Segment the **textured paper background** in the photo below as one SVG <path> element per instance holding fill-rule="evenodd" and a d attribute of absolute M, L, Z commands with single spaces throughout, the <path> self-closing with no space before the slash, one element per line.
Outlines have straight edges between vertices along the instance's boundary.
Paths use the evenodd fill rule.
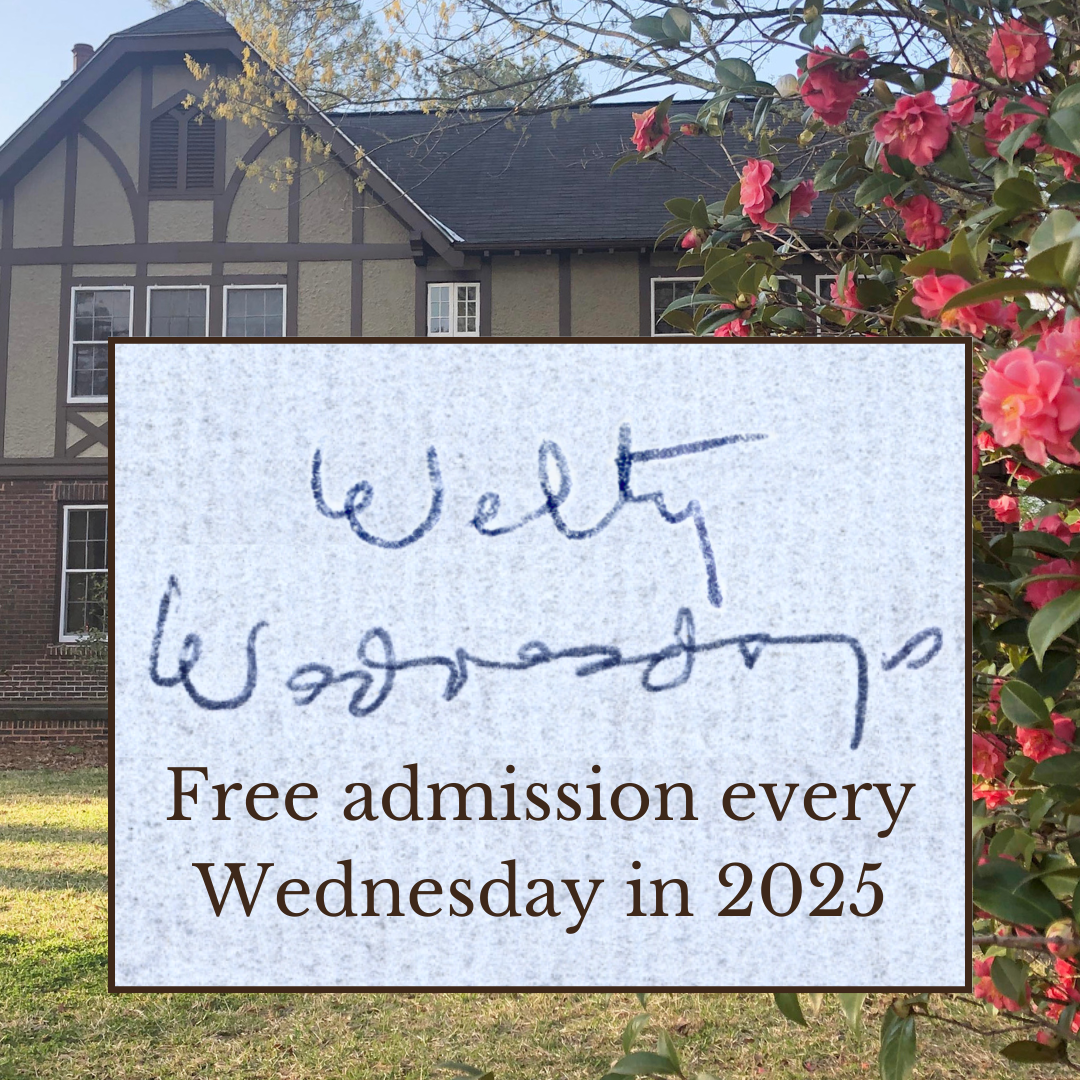
<path fill-rule="evenodd" d="M 965 979 L 965 554 L 966 368 L 962 344 L 500 344 L 117 344 L 115 381 L 115 976 L 118 986 L 961 986 Z M 578 678 L 569 659 L 521 673 L 474 670 L 458 697 L 444 701 L 442 668 L 402 671 L 383 707 L 364 719 L 347 712 L 354 683 L 329 687 L 312 705 L 298 706 L 284 683 L 300 663 L 355 670 L 358 640 L 376 625 L 391 633 L 399 660 L 456 651 L 505 660 L 536 638 L 553 648 L 608 643 L 637 654 L 670 645 L 679 608 L 692 609 L 699 641 L 744 633 L 854 635 L 869 656 L 869 692 L 863 744 L 851 751 L 856 683 L 853 654 L 844 646 L 767 647 L 750 671 L 733 648 L 699 657 L 685 686 L 646 694 L 636 667 Z M 428 783 L 516 782 L 519 815 L 530 783 L 563 783 L 604 785 L 690 782 L 698 821 L 619 820 L 593 821 L 344 821 L 345 785 L 365 781 L 379 792 L 417 762 L 423 813 Z M 711 607 L 693 524 L 666 525 L 650 505 L 627 506 L 595 539 L 568 541 L 544 517 L 504 537 L 482 538 L 468 525 L 482 492 L 499 492 L 503 525 L 540 505 L 536 453 L 545 438 L 562 446 L 574 485 L 562 512 L 572 527 L 592 526 L 615 501 L 617 432 L 630 423 L 635 451 L 754 431 L 768 440 L 633 467 L 635 492 L 662 490 L 672 508 L 700 500 L 715 552 L 724 605 Z M 561 917 L 449 917 L 447 910 L 423 920 L 408 909 L 407 889 L 420 878 L 470 878 L 474 904 L 482 882 L 505 875 L 504 859 L 516 862 L 520 911 L 538 877 L 555 880 Z M 316 910 L 287 919 L 273 899 L 286 877 L 321 883 L 352 858 L 356 910 L 364 910 L 364 877 L 401 881 L 404 917 L 327 918 Z M 321 449 L 326 501 L 339 509 L 350 486 L 366 479 L 375 491 L 362 525 L 381 536 L 405 536 L 425 517 L 431 497 L 425 453 L 436 446 L 446 492 L 440 521 L 424 539 L 402 550 L 377 549 L 317 512 L 310 487 L 313 452 Z M 258 687 L 238 710 L 200 710 L 180 686 L 154 686 L 147 665 L 160 600 L 171 574 L 181 583 L 162 641 L 160 672 L 174 675 L 184 634 L 199 633 L 203 653 L 190 678 L 203 695 L 227 699 L 244 685 L 246 634 L 260 620 Z M 274 862 L 250 918 L 232 894 L 216 918 L 194 862 L 214 862 L 220 889 L 226 861 Z M 258 781 L 285 788 L 302 780 L 318 786 L 315 820 L 251 821 L 239 800 Z M 648 911 L 654 878 L 686 880 L 693 917 L 630 918 L 629 878 L 641 878 Z M 801 785 L 779 824 L 759 788 L 751 821 L 729 821 L 720 800 L 731 783 Z M 774 862 L 794 864 L 805 888 L 800 908 L 786 919 L 768 914 L 757 886 Z M 860 821 L 844 821 L 843 783 L 917 783 L 892 833 L 876 791 L 860 794 Z M 942 628 L 944 648 L 926 667 L 883 671 L 880 660 L 928 625 Z M 734 891 L 719 887 L 718 868 L 736 860 L 754 869 L 751 918 L 717 918 Z M 844 868 L 843 917 L 809 917 L 824 891 L 810 886 L 810 868 L 825 860 Z M 184 803 L 190 822 L 171 822 L 171 766 L 207 766 L 198 807 Z M 882 910 L 865 920 L 848 913 L 863 863 L 881 863 Z M 815 781 L 837 787 L 836 819 L 815 823 L 803 813 L 802 792 Z M 561 879 L 604 879 L 580 930 Z M 237 782 L 229 822 L 213 821 L 213 784 Z M 783 871 L 776 873 L 776 903 L 786 903 Z"/>

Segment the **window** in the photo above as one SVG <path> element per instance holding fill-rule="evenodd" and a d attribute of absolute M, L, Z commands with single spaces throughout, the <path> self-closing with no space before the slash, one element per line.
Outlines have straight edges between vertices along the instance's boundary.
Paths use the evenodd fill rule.
<path fill-rule="evenodd" d="M 60 641 L 75 641 L 89 629 L 104 629 L 107 579 L 107 508 L 103 506 L 66 506 L 64 510 Z"/>
<path fill-rule="evenodd" d="M 285 286 L 260 287 L 225 286 L 224 319 L 225 323 L 224 334 L 230 337 L 283 337 L 283 320 L 285 293 Z"/>
<path fill-rule="evenodd" d="M 815 275 L 815 291 L 824 303 L 831 306 L 833 303 L 832 288 L 836 281 L 836 275 L 819 275 Z M 818 316 L 816 333 L 820 335 L 838 334 L 843 332 L 841 325 L 834 323 Z"/>
<path fill-rule="evenodd" d="M 186 110 L 177 106 L 151 120 L 149 160 L 149 191 L 154 192 L 201 192 L 214 191 L 216 184 L 216 125 L 213 118 L 195 110 Z"/>
<path fill-rule="evenodd" d="M 104 399 L 108 393 L 108 337 L 130 337 L 130 329 L 133 288 L 129 287 L 91 289 L 75 288 L 72 293 L 71 338 L 69 365 L 68 402 L 85 402 Z"/>
<path fill-rule="evenodd" d="M 189 338 L 207 336 L 209 332 L 208 321 L 208 296 L 209 290 L 207 286 L 149 286 L 148 290 L 147 311 L 147 335 L 153 337 Z"/>
<path fill-rule="evenodd" d="M 428 285 L 428 316 L 427 323 L 429 336 L 479 336 L 479 283 L 438 283 Z"/>
<path fill-rule="evenodd" d="M 662 320 L 661 316 L 668 306 L 677 299 L 689 296 L 693 293 L 697 278 L 652 278 L 652 304 L 653 336 L 665 336 L 676 335 L 687 336 L 688 332 Z"/>

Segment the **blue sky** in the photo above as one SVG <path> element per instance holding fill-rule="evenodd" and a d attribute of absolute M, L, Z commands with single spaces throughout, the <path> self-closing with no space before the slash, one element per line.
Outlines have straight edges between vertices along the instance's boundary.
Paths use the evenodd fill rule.
<path fill-rule="evenodd" d="M 4 31 L 0 38 L 0 68 L 3 92 L 0 96 L 0 141 L 5 140 L 51 95 L 72 70 L 71 47 L 79 41 L 99 47 L 110 34 L 153 16 L 155 12 L 149 0 L 0 0 L 4 16 Z"/>

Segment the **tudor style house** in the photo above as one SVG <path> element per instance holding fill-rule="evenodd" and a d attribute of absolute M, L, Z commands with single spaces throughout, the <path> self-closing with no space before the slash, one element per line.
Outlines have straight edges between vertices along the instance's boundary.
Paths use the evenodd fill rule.
<path fill-rule="evenodd" d="M 100 587 L 106 576 L 109 336 L 599 336 L 676 333 L 656 315 L 690 287 L 694 272 L 677 270 L 677 251 L 654 252 L 654 239 L 668 218 L 662 202 L 675 195 L 723 197 L 736 175 L 715 139 L 696 140 L 692 151 L 674 147 L 664 165 L 611 171 L 611 163 L 629 148 L 634 105 L 598 106 L 552 123 L 547 116 L 508 128 L 500 115 L 440 122 L 418 113 L 325 116 L 313 110 L 307 125 L 333 149 L 328 172 L 276 190 L 240 165 L 300 158 L 301 129 L 294 127 L 278 134 L 201 115 L 183 104 L 200 87 L 183 60 L 186 54 L 215 71 L 238 70 L 243 43 L 228 22 L 195 0 L 108 38 L 98 50 L 76 45 L 74 74 L 0 147 L 0 736 L 105 728 L 105 680 L 82 663 L 75 642 L 101 619 Z M 357 147 L 364 149 L 362 193 L 356 182 Z"/>

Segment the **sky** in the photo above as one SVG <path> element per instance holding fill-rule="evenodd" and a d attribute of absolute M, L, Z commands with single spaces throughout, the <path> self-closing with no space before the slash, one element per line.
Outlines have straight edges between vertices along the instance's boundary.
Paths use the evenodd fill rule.
<path fill-rule="evenodd" d="M 0 36 L 0 83 L 0 142 L 5 140 L 53 93 L 72 70 L 71 48 L 75 43 L 84 42 L 98 48 L 110 34 L 151 17 L 156 13 L 149 0 L 0 0 L 0 9 L 3 13 L 4 32 Z"/>

